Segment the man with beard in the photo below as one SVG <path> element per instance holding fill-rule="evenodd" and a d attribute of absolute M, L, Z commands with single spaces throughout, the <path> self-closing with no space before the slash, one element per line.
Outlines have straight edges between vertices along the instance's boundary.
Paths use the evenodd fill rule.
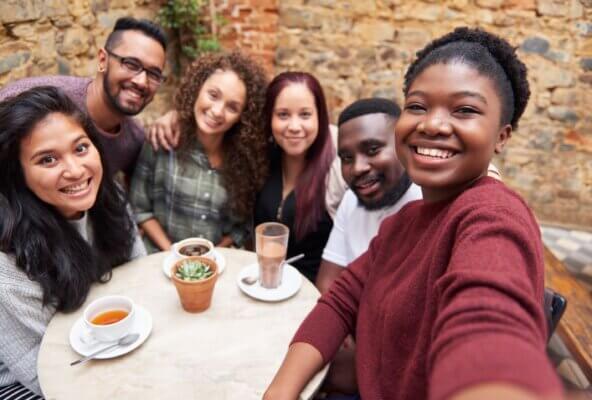
<path fill-rule="evenodd" d="M 21 79 L 7 86 L 0 91 L 0 100 L 17 94 L 33 87 L 46 86 L 55 86 L 61 89 L 82 109 L 87 111 L 99 133 L 99 139 L 105 150 L 105 163 L 112 175 L 121 170 L 129 177 L 144 141 L 144 132 L 141 126 L 130 117 L 141 112 L 152 100 L 157 90 L 164 81 L 163 69 L 165 64 L 166 36 L 160 27 L 147 20 L 140 20 L 125 17 L 118 20 L 108 37 L 105 46 L 98 51 L 98 70 L 94 79 L 90 78 L 62 76 L 50 76 Z"/>
<path fill-rule="evenodd" d="M 341 160 L 342 175 L 350 188 L 345 194 L 334 219 L 334 225 L 324 251 L 316 284 L 321 293 L 325 292 L 348 264 L 366 251 L 371 240 L 377 233 L 381 222 L 387 217 L 397 212 L 408 202 L 421 198 L 421 189 L 411 182 L 395 154 L 394 133 L 394 125 L 401 111 L 398 105 L 390 100 L 379 98 L 357 100 L 342 111 L 338 120 L 338 155 Z"/>

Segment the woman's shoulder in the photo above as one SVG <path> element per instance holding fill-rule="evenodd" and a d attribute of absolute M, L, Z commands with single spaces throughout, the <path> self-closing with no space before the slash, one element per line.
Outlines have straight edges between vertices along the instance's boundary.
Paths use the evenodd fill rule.
<path fill-rule="evenodd" d="M 449 210 L 449 214 L 475 215 L 482 214 L 491 217 L 519 220 L 522 222 L 536 223 L 536 219 L 530 208 L 526 202 L 520 195 L 510 188 L 504 183 L 496 179 L 489 177 L 483 177 L 472 186 L 459 195 L 451 204 Z"/>
<path fill-rule="evenodd" d="M 18 279 L 22 272 L 17 268 L 16 263 L 15 256 L 10 253 L 0 252 L 0 282 L 5 282 L 8 280 L 12 280 L 16 278 Z"/>
<path fill-rule="evenodd" d="M 23 291 L 40 292 L 40 286 L 28 277 L 25 271 L 17 267 L 15 256 L 13 254 L 9 253 L 0 252 L 0 282 L 5 290 L 0 291 L 0 298 L 2 293 L 6 294 L 14 292 L 10 289 L 16 287 Z"/>
<path fill-rule="evenodd" d="M 455 202 L 461 204 L 468 204 L 485 206 L 514 207 L 528 207 L 524 199 L 516 192 L 510 188 L 503 182 L 491 177 L 487 176 L 481 178 L 477 181 L 468 189 L 459 195 Z"/>

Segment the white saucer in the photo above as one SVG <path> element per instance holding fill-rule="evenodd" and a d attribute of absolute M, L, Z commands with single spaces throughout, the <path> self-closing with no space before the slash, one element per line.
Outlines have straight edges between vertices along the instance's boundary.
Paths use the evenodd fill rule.
<path fill-rule="evenodd" d="M 108 359 L 117 357 L 133 351 L 137 348 L 147 339 L 151 332 L 152 328 L 152 318 L 149 312 L 144 308 L 136 304 L 135 309 L 136 315 L 132 329 L 130 333 L 139 333 L 140 337 L 132 345 L 121 347 L 117 347 L 100 354 L 95 357 L 97 359 Z M 110 343 L 94 341 L 88 343 L 87 332 L 83 321 L 83 317 L 79 317 L 70 330 L 69 339 L 71 347 L 78 353 L 83 356 L 87 356 L 93 352 L 109 345 Z"/>
<path fill-rule="evenodd" d="M 259 300 L 272 302 L 284 300 L 291 297 L 298 292 L 302 284 L 302 277 L 298 270 L 289 264 L 285 264 L 283 270 L 282 282 L 278 288 L 272 289 L 267 289 L 262 287 L 259 282 L 251 285 L 248 285 L 242 282 L 242 278 L 249 276 L 258 276 L 258 264 L 254 263 L 249 265 L 241 270 L 237 278 L 237 283 L 239 287 L 243 292 L 252 297 Z"/>
<path fill-rule="evenodd" d="M 174 262 L 176 262 L 174 252 L 170 251 L 165 258 L 162 265 L 163 271 L 166 276 L 170 279 L 170 273 Z M 218 274 L 222 274 L 225 270 L 226 262 L 225 257 L 218 251 L 215 248 L 213 252 L 215 260 L 218 265 Z"/>

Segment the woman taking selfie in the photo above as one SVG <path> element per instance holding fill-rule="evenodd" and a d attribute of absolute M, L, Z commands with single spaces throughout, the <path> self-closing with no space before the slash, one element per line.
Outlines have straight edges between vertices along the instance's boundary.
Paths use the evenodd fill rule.
<path fill-rule="evenodd" d="M 111 179 L 111 174 L 104 169 L 92 121 L 64 94 L 55 87 L 39 87 L 0 102 L 0 230 L 0 352 L 0 399 L 16 395 L 18 399 L 35 398 L 41 393 L 37 377 L 37 354 L 46 326 L 56 311 L 71 312 L 83 304 L 93 283 L 109 281 L 113 267 L 146 253 L 136 232 L 134 223 L 127 210 L 124 194 Z"/>
<path fill-rule="evenodd" d="M 530 93 L 525 65 L 518 59 L 515 48 L 502 38 L 478 29 L 460 28 L 434 41 L 420 51 L 405 75 L 403 111 L 395 127 L 396 153 L 412 181 L 421 187 L 423 199 L 409 203 L 395 215 L 385 220 L 366 252 L 348 266 L 301 325 L 275 378 L 265 394 L 264 399 L 296 399 L 304 386 L 320 368 L 331 360 L 347 334 L 354 334 L 356 341 L 356 375 L 361 397 L 365 399 L 516 399 L 561 398 L 561 386 L 546 355 L 547 326 L 543 309 L 543 258 L 540 231 L 535 218 L 522 198 L 499 181 L 487 176 L 488 166 L 494 154 L 500 153 L 516 128 L 526 106 Z"/>
<path fill-rule="evenodd" d="M 145 243 L 149 252 L 168 250 L 174 242 L 190 237 L 204 237 L 218 246 L 241 246 L 248 233 L 256 193 L 261 187 L 267 170 L 266 145 L 260 123 L 266 81 L 262 68 L 248 57 L 237 52 L 204 55 L 188 67 L 176 97 L 176 116 L 181 136 L 175 151 L 154 150 L 148 143 L 144 146 L 133 177 L 130 197 L 138 223 L 145 233 Z"/>

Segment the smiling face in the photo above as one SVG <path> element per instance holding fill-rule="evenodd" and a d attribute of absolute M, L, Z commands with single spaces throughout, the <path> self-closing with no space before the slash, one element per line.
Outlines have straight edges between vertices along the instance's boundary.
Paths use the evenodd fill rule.
<path fill-rule="evenodd" d="M 305 84 L 299 83 L 291 83 L 282 90 L 276 98 L 272 114 L 271 126 L 272 132 L 275 142 L 279 145 L 286 155 L 297 158 L 304 157 L 306 153 L 317 137 L 319 132 L 318 112 L 316 107 L 314 95 Z"/>
<path fill-rule="evenodd" d="M 27 187 L 42 201 L 56 208 L 58 212 L 66 218 L 70 219 L 79 217 L 81 213 L 88 210 L 94 205 L 102 178 L 103 170 L 99 153 L 83 129 L 74 119 L 59 113 L 52 113 L 39 122 L 30 134 L 20 141 L 20 162 Z"/>
<path fill-rule="evenodd" d="M 456 195 L 478 178 L 486 175 L 488 165 L 495 151 L 500 152 L 511 133 L 510 125 L 500 126 L 501 101 L 492 80 L 466 64 L 453 62 L 446 64 L 436 64 L 428 67 L 414 79 L 408 90 L 403 111 L 396 125 L 396 149 L 399 159 L 414 182 L 422 187 L 423 196 L 426 201 L 437 201 Z"/>
<path fill-rule="evenodd" d="M 244 83 L 234 71 L 230 70 L 217 70 L 205 80 L 201 88 L 194 106 L 194 113 L 199 135 L 209 136 L 210 135 L 222 135 L 228 131 L 239 120 L 246 101 L 246 87 Z"/>
<path fill-rule="evenodd" d="M 165 63 L 165 51 L 159 42 L 139 31 L 129 30 L 121 33 L 121 39 L 113 49 L 109 49 L 115 55 L 109 55 L 103 48 L 99 53 L 99 67 L 104 70 L 103 83 L 105 94 L 112 108 L 124 115 L 135 115 L 141 112 L 153 99 L 156 92 L 160 85 L 150 80 L 144 70 L 138 74 L 129 70 L 124 62 L 116 56 L 132 59 L 147 69 L 161 73 Z"/>
<path fill-rule="evenodd" d="M 363 206 L 369 209 L 375 209 L 384 206 L 384 202 L 388 196 L 397 186 L 404 171 L 395 154 L 395 144 L 392 119 L 385 114 L 375 113 L 359 116 L 344 123 L 339 127 L 338 148 L 338 154 L 341 160 L 342 175 L 349 186 L 356 195 Z"/>

